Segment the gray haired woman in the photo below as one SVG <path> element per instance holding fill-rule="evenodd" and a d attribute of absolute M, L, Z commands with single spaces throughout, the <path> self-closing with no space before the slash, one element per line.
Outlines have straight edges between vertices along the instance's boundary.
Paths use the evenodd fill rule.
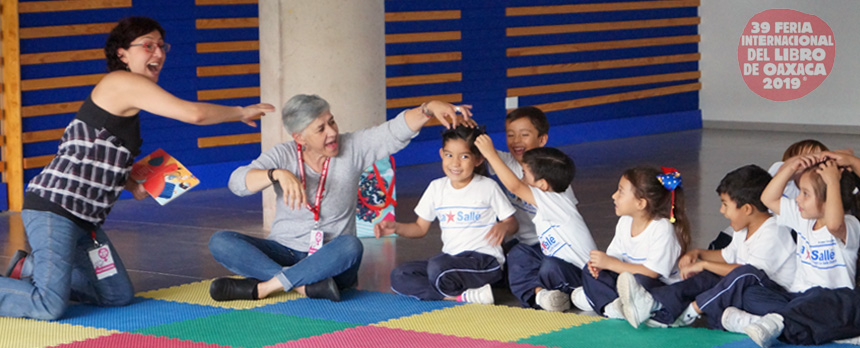
<path fill-rule="evenodd" d="M 440 101 L 427 102 L 418 107 L 401 112 L 397 117 L 380 125 L 351 133 L 340 134 L 328 102 L 316 95 L 296 95 L 285 104 L 282 113 L 284 125 L 294 140 L 274 146 L 248 165 L 237 168 L 230 177 L 229 186 L 236 195 L 247 196 L 273 185 L 278 198 L 275 218 L 268 238 L 262 239 L 231 231 L 219 231 L 210 238 L 209 247 L 215 259 L 229 270 L 246 278 L 218 278 L 210 285 L 210 296 L 217 301 L 264 298 L 274 292 L 294 290 L 309 297 L 340 301 L 340 290 L 355 286 L 363 249 L 362 244 L 355 236 L 355 219 L 356 193 L 362 171 L 376 161 L 403 149 L 427 121 L 435 117 L 446 127 L 462 122 L 474 126 L 469 105 L 456 106 Z"/>

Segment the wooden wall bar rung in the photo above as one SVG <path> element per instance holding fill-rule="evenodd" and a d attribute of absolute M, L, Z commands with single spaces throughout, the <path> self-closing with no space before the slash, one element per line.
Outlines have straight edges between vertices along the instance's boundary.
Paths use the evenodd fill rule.
<path fill-rule="evenodd" d="M 576 108 L 634 100 L 681 93 L 701 90 L 701 83 L 695 83 L 673 86 L 645 90 L 628 92 L 601 96 L 577 99 L 536 105 L 535 106 L 546 112 L 556 111 Z"/>
<path fill-rule="evenodd" d="M 458 61 L 462 60 L 462 52 L 441 52 L 439 53 L 413 54 L 409 55 L 402 55 L 386 56 L 386 65 L 399 65 L 404 64 L 427 63 L 435 62 Z"/>
<path fill-rule="evenodd" d="M 104 49 L 87 49 L 85 50 L 62 51 L 56 52 L 21 54 L 21 65 L 28 65 L 53 63 L 94 60 L 104 60 L 105 56 Z"/>
<path fill-rule="evenodd" d="M 0 162 L 0 172 L 5 172 L 6 168 L 5 162 Z"/>
<path fill-rule="evenodd" d="M 261 133 L 248 133 L 246 134 L 242 134 L 221 136 L 205 137 L 198 138 L 198 148 L 205 148 L 225 146 L 257 143 L 261 143 Z"/>
<path fill-rule="evenodd" d="M 224 42 L 216 42 L 198 43 L 196 47 L 197 53 L 215 53 L 224 52 L 247 51 L 254 51 L 259 50 L 259 41 L 226 41 Z"/>
<path fill-rule="evenodd" d="M 547 85 L 515 88 L 511 88 L 507 90 L 507 97 L 537 95 L 568 92 L 627 86 L 655 83 L 690 80 L 701 78 L 701 72 L 697 71 L 688 72 L 675 73 L 624 78 L 601 80 Z"/>
<path fill-rule="evenodd" d="M 29 91 L 61 88 L 87 86 L 91 86 L 96 84 L 107 74 L 92 74 L 88 75 L 69 76 L 61 77 L 24 80 L 21 81 L 21 91 Z"/>
<path fill-rule="evenodd" d="M 23 143 L 32 143 L 46 141 L 59 140 L 62 136 L 65 130 L 63 127 L 59 129 L 54 129 L 28 132 L 24 132 L 22 136 Z"/>
<path fill-rule="evenodd" d="M 538 75 L 544 74 L 574 72 L 576 71 L 595 70 L 630 67 L 674 63 L 700 61 L 700 53 L 687 54 L 626 59 L 585 62 L 547 65 L 513 68 L 507 69 L 507 77 Z"/>
<path fill-rule="evenodd" d="M 197 97 L 199 101 L 204 101 L 226 99 L 254 97 L 260 97 L 260 87 L 244 87 L 242 88 L 216 89 L 210 90 L 198 90 Z"/>
<path fill-rule="evenodd" d="M 385 13 L 385 21 L 388 22 L 415 21 L 442 20 L 452 20 L 461 19 L 461 10 L 444 10 L 442 11 L 421 11 L 399 12 L 389 12 Z"/>
<path fill-rule="evenodd" d="M 658 1 L 624 2 L 610 3 L 567 5 L 545 6 L 515 7 L 506 8 L 506 16 L 524 16 L 539 15 L 562 14 L 578 13 L 601 12 L 639 10 L 657 9 L 687 7 L 699 7 L 700 0 L 660 0 Z"/>
<path fill-rule="evenodd" d="M 559 34 L 589 32 L 599 31 L 622 30 L 653 28 L 680 26 L 685 26 L 700 25 L 700 17 L 686 17 L 682 18 L 676 18 L 611 22 L 557 25 L 518 27 L 506 28 L 506 36 L 510 37 L 538 35 Z"/>
<path fill-rule="evenodd" d="M 257 4 L 259 0 L 195 0 L 195 5 L 201 6 L 210 5 L 227 5 L 248 4 Z"/>
<path fill-rule="evenodd" d="M 386 108 L 390 109 L 392 108 L 415 107 L 420 105 L 424 102 L 432 100 L 438 100 L 450 103 L 457 103 L 462 102 L 462 93 L 456 93 L 454 94 L 435 95 L 412 97 L 390 99 L 386 100 Z"/>
<path fill-rule="evenodd" d="M 31 157 L 23 158 L 23 168 L 26 169 L 40 168 L 44 167 L 50 163 L 56 155 L 46 155 L 44 156 Z"/>
<path fill-rule="evenodd" d="M 444 32 L 430 32 L 418 33 L 396 34 L 385 34 L 385 44 L 402 43 L 431 42 L 438 41 L 455 41 L 461 39 L 461 31 L 446 31 Z"/>
<path fill-rule="evenodd" d="M 508 57 L 526 56 L 552 54 L 593 51 L 602 50 L 632 48 L 696 43 L 700 41 L 699 35 L 689 35 L 687 36 L 678 36 L 638 39 L 605 41 L 584 43 L 553 45 L 509 48 L 505 51 Z"/>
<path fill-rule="evenodd" d="M 257 17 L 245 17 L 243 18 L 226 18 L 204 19 L 197 19 L 195 23 L 196 29 L 216 29 L 239 28 L 259 28 L 259 21 Z"/>
<path fill-rule="evenodd" d="M 80 101 L 68 102 L 61 103 L 26 106 L 22 108 L 22 117 L 30 117 L 50 115 L 70 113 L 76 112 L 84 102 Z"/>
<path fill-rule="evenodd" d="M 232 75 L 255 74 L 259 74 L 260 70 L 260 64 L 238 64 L 236 65 L 204 66 L 197 67 L 197 76 L 200 77 L 223 76 Z"/>
<path fill-rule="evenodd" d="M 411 76 L 406 76 L 386 78 L 386 87 L 392 87 L 405 86 L 429 84 L 442 83 L 457 82 L 462 81 L 462 73 L 443 73 L 441 74 L 415 75 Z"/>
<path fill-rule="evenodd" d="M 110 23 L 83 24 L 37 27 L 21 28 L 20 33 L 20 39 L 48 38 L 53 37 L 63 37 L 81 35 L 104 34 L 109 33 L 117 23 L 110 22 Z"/>
<path fill-rule="evenodd" d="M 55 12 L 64 11 L 114 8 L 132 7 L 132 0 L 60 0 L 58 1 L 35 1 L 19 2 L 19 13 Z"/>

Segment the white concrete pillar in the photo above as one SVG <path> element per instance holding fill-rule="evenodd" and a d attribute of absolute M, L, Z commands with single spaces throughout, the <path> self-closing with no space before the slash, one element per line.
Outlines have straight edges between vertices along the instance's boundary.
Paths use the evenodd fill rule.
<path fill-rule="evenodd" d="M 261 100 L 275 105 L 278 110 L 261 120 L 263 152 L 278 143 L 292 140 L 284 129 L 280 117 L 281 106 L 295 94 L 317 94 L 329 102 L 341 132 L 349 132 L 385 122 L 385 21 L 383 0 L 259 0 Z M 273 189 L 268 189 L 263 193 L 264 227 L 269 230 L 274 215 L 275 199 Z"/>

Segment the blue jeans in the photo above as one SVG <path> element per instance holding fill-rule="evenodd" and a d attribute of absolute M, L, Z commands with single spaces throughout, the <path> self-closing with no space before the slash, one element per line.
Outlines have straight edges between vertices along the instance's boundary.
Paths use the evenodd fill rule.
<path fill-rule="evenodd" d="M 70 298 L 80 302 L 102 306 L 121 306 L 130 303 L 134 295 L 134 291 L 126 270 L 114 247 L 102 229 L 96 229 L 96 238 L 100 243 L 109 245 L 118 274 L 97 281 L 94 269 L 88 255 L 88 249 L 94 245 L 90 231 L 84 229 L 65 217 L 50 212 L 29 210 L 23 210 L 22 215 L 25 230 L 32 252 L 26 260 L 21 279 L 0 278 L 0 316 L 13 317 L 25 317 L 50 320 L 59 319 L 64 312 Z"/>
<path fill-rule="evenodd" d="M 330 241 L 309 257 L 306 251 L 297 251 L 282 245 L 275 241 L 254 237 L 231 231 L 218 231 L 210 238 L 209 248 L 214 258 L 227 269 L 236 274 L 265 281 L 276 277 L 284 287 L 284 291 L 288 291 L 294 287 L 311 284 L 332 276 L 339 288 L 344 289 L 356 285 L 363 251 L 363 246 L 357 237 L 350 235 L 341 235 Z"/>

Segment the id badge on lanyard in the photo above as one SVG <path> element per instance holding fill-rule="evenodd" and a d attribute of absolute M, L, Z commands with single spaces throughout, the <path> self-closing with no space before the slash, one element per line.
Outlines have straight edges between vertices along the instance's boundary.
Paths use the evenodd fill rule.
<path fill-rule="evenodd" d="M 314 228 L 310 231 L 308 255 L 312 254 L 318 250 L 323 246 L 324 238 L 324 232 L 319 228 L 320 212 L 320 204 L 326 181 L 329 164 L 331 158 L 327 158 L 324 162 L 314 201 L 314 206 L 311 206 L 310 203 L 306 203 L 306 207 L 314 214 Z M 302 148 L 301 144 L 297 144 L 297 154 L 299 162 L 299 169 L 301 181 L 304 189 L 306 189 L 306 182 L 304 170 L 304 165 Z"/>
<path fill-rule="evenodd" d="M 117 274 L 116 268 L 109 245 L 105 244 L 103 245 L 98 242 L 96 238 L 95 231 L 91 232 L 93 238 L 94 246 L 88 249 L 88 254 L 98 280 L 100 280 Z"/>

